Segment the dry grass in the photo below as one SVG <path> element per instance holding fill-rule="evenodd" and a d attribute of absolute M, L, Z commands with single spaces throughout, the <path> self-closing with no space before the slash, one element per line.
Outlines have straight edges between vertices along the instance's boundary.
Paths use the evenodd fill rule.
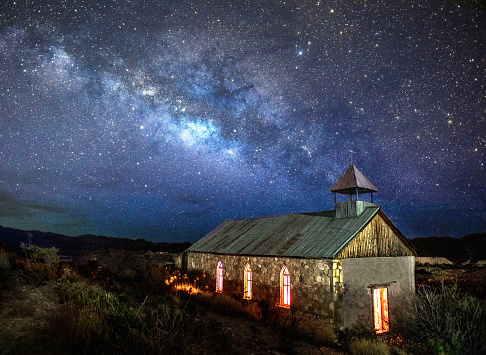
<path fill-rule="evenodd" d="M 414 352 L 438 354 L 486 354 L 486 308 L 484 303 L 475 298 L 460 291 L 457 285 L 447 285 L 443 283 L 438 287 L 421 287 L 413 299 L 402 306 L 396 313 L 392 326 L 397 335 L 409 341 Z"/>
<path fill-rule="evenodd" d="M 350 344 L 350 353 L 354 355 L 387 355 L 391 354 L 391 350 L 387 344 L 383 342 L 378 340 L 361 339 L 357 339 Z"/>
<path fill-rule="evenodd" d="M 7 252 L 3 250 L 0 250 L 0 283 L 3 283 L 7 281 L 10 275 L 12 266 L 12 261 L 13 259 L 11 255 Z"/>

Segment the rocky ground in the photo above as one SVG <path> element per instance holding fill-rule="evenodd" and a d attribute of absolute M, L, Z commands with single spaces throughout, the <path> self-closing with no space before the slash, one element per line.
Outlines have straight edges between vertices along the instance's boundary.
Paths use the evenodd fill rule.
<path fill-rule="evenodd" d="M 33 287 L 16 272 L 12 272 L 9 280 L 0 285 L 0 355 L 15 354 L 62 354 L 83 353 L 76 349 L 69 348 L 70 344 L 66 344 L 66 339 L 59 332 L 60 327 L 56 315 L 62 312 L 63 305 L 60 299 L 56 282 L 52 281 L 38 287 Z M 223 354 L 227 353 L 238 354 L 283 354 L 278 351 L 282 336 L 276 329 L 244 317 L 235 317 L 224 315 L 207 310 L 205 314 L 211 321 L 206 323 L 214 325 L 215 331 L 211 330 L 210 335 L 213 341 L 195 347 L 191 353 L 198 354 Z M 454 266 L 435 266 L 425 265 L 417 268 L 417 285 L 424 284 L 434 284 L 442 281 L 451 282 L 457 282 L 462 289 L 485 301 L 486 267 L 462 268 Z M 310 355 L 317 354 L 344 354 L 338 350 L 318 346 L 298 338 L 293 347 L 294 353 Z M 211 348 L 211 344 L 218 344 L 218 349 Z"/>
<path fill-rule="evenodd" d="M 68 354 L 72 352 L 64 343 L 62 334 L 56 334 L 52 324 L 56 319 L 55 315 L 62 305 L 54 281 L 36 288 L 27 284 L 21 277 L 13 276 L 14 280 L 0 290 L 0 355 L 45 354 Z M 233 354 L 283 354 L 277 350 L 279 345 L 279 335 L 276 330 L 265 325 L 246 318 L 226 316 L 209 311 L 205 315 L 210 318 L 213 324 L 217 324 L 218 332 L 215 336 L 220 338 L 223 343 L 218 351 L 213 351 L 205 348 L 203 344 L 193 351 L 198 354 L 225 353 L 225 347 Z M 294 347 L 294 353 L 311 355 L 316 354 L 344 354 L 336 350 L 317 346 L 304 341 L 297 341 Z"/>
<path fill-rule="evenodd" d="M 283 354 L 276 350 L 278 347 L 278 334 L 276 334 L 274 329 L 248 319 L 237 318 L 226 316 L 209 311 L 208 316 L 214 320 L 222 324 L 222 336 L 228 339 L 231 346 L 231 353 L 244 355 L 251 354 Z M 323 347 L 319 347 L 304 341 L 297 341 L 294 348 L 294 353 L 310 355 L 325 354 L 335 355 L 344 353 L 334 349 Z"/>
<path fill-rule="evenodd" d="M 52 314 L 54 314 L 60 305 L 59 301 L 59 297 L 52 284 L 45 285 L 35 288 L 22 282 L 22 280 L 17 280 L 7 288 L 0 290 L 0 355 L 15 354 L 41 354 L 62 353 L 62 345 L 58 336 L 52 333 L 50 321 Z"/>
<path fill-rule="evenodd" d="M 441 282 L 452 283 L 457 283 L 460 288 L 464 291 L 479 299 L 486 300 L 486 266 L 477 267 L 479 266 L 470 267 L 467 264 L 460 267 L 447 265 L 429 265 L 424 265 L 416 266 L 416 285 L 430 285 L 437 284 Z"/>

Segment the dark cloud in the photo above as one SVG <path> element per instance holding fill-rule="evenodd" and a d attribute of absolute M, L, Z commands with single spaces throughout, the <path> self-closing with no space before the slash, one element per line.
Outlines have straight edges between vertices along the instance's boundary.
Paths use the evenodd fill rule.
<path fill-rule="evenodd" d="M 40 202 L 20 199 L 13 196 L 7 192 L 0 190 L 0 218 L 6 217 L 9 218 L 16 218 L 20 219 L 29 218 L 34 218 L 38 215 L 47 214 L 64 215 L 70 211 L 58 206 L 38 203 Z"/>

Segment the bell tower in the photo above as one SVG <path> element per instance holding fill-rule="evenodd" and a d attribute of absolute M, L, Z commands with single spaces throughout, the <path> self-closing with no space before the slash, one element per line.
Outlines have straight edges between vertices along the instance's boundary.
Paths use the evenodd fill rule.
<path fill-rule="evenodd" d="M 377 192 L 378 190 L 356 167 L 353 163 L 346 171 L 331 188 L 330 191 L 334 193 L 335 201 L 335 210 L 337 218 L 354 217 L 359 215 L 367 205 L 373 205 L 373 192 Z M 336 193 L 345 195 L 349 195 L 349 201 L 343 202 L 337 202 Z M 360 200 L 361 197 L 366 194 L 370 194 L 371 200 L 371 204 Z M 353 201 L 353 196 L 355 197 Z"/>

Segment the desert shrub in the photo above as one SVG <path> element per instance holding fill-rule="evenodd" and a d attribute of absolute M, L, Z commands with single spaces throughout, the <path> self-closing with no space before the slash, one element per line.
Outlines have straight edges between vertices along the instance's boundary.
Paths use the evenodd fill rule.
<path fill-rule="evenodd" d="M 447 285 L 443 283 L 437 288 L 426 287 L 420 288 L 414 298 L 397 310 L 392 326 L 395 332 L 401 337 L 409 341 L 415 352 L 430 352 L 434 354 L 446 353 L 451 354 L 486 354 L 486 309 L 484 303 L 471 296 L 462 294 L 456 285 Z"/>
<path fill-rule="evenodd" d="M 235 298 L 225 294 L 205 292 L 201 292 L 198 294 L 193 296 L 195 302 L 211 310 L 221 314 L 233 317 L 245 317 L 255 315 L 251 318 L 256 318 L 257 311 L 254 309 L 259 307 L 256 303 L 240 299 L 235 299 Z"/>
<path fill-rule="evenodd" d="M 378 340 L 374 340 L 359 338 L 352 341 L 349 348 L 350 353 L 354 355 L 388 355 L 392 354 L 392 353 L 388 345 L 382 341 Z"/>
<path fill-rule="evenodd" d="M 354 325 L 353 327 L 344 329 L 338 333 L 338 341 L 347 352 L 351 352 L 351 345 L 355 343 L 358 340 L 377 341 L 377 335 L 373 328 L 363 321 L 362 321 Z"/>
<path fill-rule="evenodd" d="M 12 260 L 11 255 L 7 252 L 3 250 L 0 250 L 0 282 L 4 282 L 7 281 L 10 275 L 12 264 Z"/>
<path fill-rule="evenodd" d="M 82 282 L 77 282 L 72 284 L 67 282 L 60 286 L 62 289 L 69 308 L 73 316 L 77 318 L 77 329 L 73 334 L 76 338 L 81 337 L 87 350 L 94 346 L 95 347 L 102 348 L 109 343 L 113 341 L 113 337 L 122 337 L 126 336 L 133 322 L 129 308 L 122 303 L 115 294 L 107 291 L 101 287 L 86 284 Z"/>
<path fill-rule="evenodd" d="M 199 314 L 191 314 L 186 312 L 191 301 L 187 301 L 189 302 L 178 307 L 173 304 L 162 304 L 155 308 L 144 307 L 140 309 L 136 316 L 136 325 L 132 330 L 130 336 L 130 343 L 135 344 L 138 350 L 148 354 L 187 354 L 191 353 L 201 345 L 209 325 L 207 319 Z"/>
<path fill-rule="evenodd" d="M 57 272 L 57 267 L 60 261 L 57 253 L 60 250 L 54 247 L 48 248 L 43 248 L 33 245 L 27 246 L 23 243 L 21 243 L 21 247 L 25 254 L 26 258 L 17 260 L 20 273 L 32 286 L 37 287 L 44 283 L 51 278 L 55 277 Z"/>
<path fill-rule="evenodd" d="M 259 309 L 260 307 L 261 321 L 264 323 L 268 325 L 272 325 L 275 315 L 276 311 L 276 307 L 274 303 L 264 299 L 263 299 L 258 302 Z"/>
<path fill-rule="evenodd" d="M 60 284 L 65 283 L 63 282 L 72 283 L 86 280 L 78 270 L 77 264 L 73 262 L 68 262 L 64 261 L 59 264 L 58 280 L 56 281 Z"/>
<path fill-rule="evenodd" d="M 207 318 L 205 310 L 196 299 L 201 295 L 180 291 L 170 297 L 169 294 L 152 295 L 146 296 L 145 300 L 138 307 L 133 309 L 134 323 L 129 336 L 129 343 L 136 347 L 138 351 L 147 354 L 191 354 L 198 350 L 206 343 L 211 342 L 213 350 L 218 348 L 218 344 L 214 342 L 211 334 L 219 334 L 222 326 Z M 216 339 L 221 340 L 220 335 Z M 220 351 L 225 350 L 221 347 Z"/>
<path fill-rule="evenodd" d="M 38 287 L 55 275 L 55 271 L 53 269 L 51 265 L 40 262 L 36 260 L 29 260 L 24 263 L 20 263 L 20 269 L 21 275 L 31 286 Z"/>
<path fill-rule="evenodd" d="M 59 278 L 59 291 L 64 304 L 59 313 L 52 316 L 51 324 L 65 334 L 64 342 L 68 348 L 81 349 L 86 353 L 111 353 L 178 354 L 191 353 L 201 342 L 210 324 L 201 312 L 195 307 L 191 297 L 175 301 L 167 294 L 147 294 L 142 302 L 138 302 L 126 295 L 122 298 L 98 285 L 89 285 L 83 282 L 72 283 L 66 278 Z"/>
<path fill-rule="evenodd" d="M 145 264 L 143 271 L 143 281 L 142 285 L 145 292 L 154 292 L 158 293 L 168 288 L 168 284 L 166 281 L 171 279 L 172 275 L 170 270 L 165 267 L 161 265 L 153 264 Z"/>
<path fill-rule="evenodd" d="M 40 261 L 48 264 L 52 264 L 56 265 L 60 263 L 60 259 L 58 255 L 59 249 L 54 247 L 48 248 L 42 248 L 35 245 L 30 245 L 28 246 L 21 242 L 20 246 L 22 250 L 26 255 L 28 259 Z"/>
<path fill-rule="evenodd" d="M 202 290 L 208 290 L 209 285 L 209 281 L 206 274 L 203 273 L 199 271 L 190 271 L 186 276 L 188 279 L 193 280 L 194 285 L 197 289 Z"/>
<path fill-rule="evenodd" d="M 301 319 L 296 311 L 292 308 L 289 310 L 283 310 L 286 314 L 278 316 L 278 321 L 276 325 L 277 334 L 278 338 L 278 349 L 283 352 L 287 354 L 291 354 L 295 352 L 295 347 L 297 342 L 301 337 L 299 330 L 299 324 L 301 321 Z"/>
<path fill-rule="evenodd" d="M 82 354 L 86 352 L 84 343 L 78 322 L 79 316 L 79 309 L 71 304 L 66 303 L 49 313 L 47 319 L 52 329 L 58 337 L 58 343 L 61 344 L 64 354 Z"/>
<path fill-rule="evenodd" d="M 397 346 L 397 342 L 391 341 L 390 333 L 385 333 L 378 335 L 374 329 L 367 323 L 360 321 L 352 327 L 341 331 L 338 335 L 338 341 L 346 352 L 352 354 L 377 354 L 404 355 L 409 353 Z"/>

